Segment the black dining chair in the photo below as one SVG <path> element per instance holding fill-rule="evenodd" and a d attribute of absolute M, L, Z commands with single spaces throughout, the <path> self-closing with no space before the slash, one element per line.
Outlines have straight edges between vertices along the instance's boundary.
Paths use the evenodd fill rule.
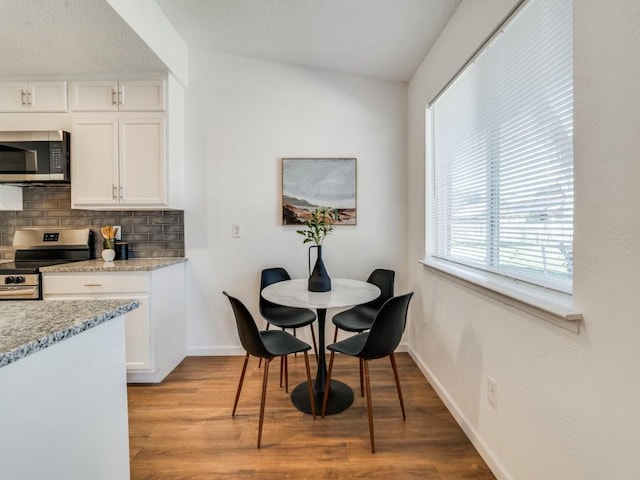
<path fill-rule="evenodd" d="M 367 282 L 377 286 L 381 292 L 380 296 L 373 300 L 364 304 L 357 305 L 333 316 L 332 321 L 335 326 L 333 342 L 337 341 L 339 329 L 350 332 L 360 333 L 370 329 L 376 315 L 384 303 L 394 295 L 394 289 L 395 271 L 387 269 L 375 269 L 368 277 Z M 364 396 L 363 367 L 362 359 L 360 362 L 360 386 L 361 396 Z"/>
<path fill-rule="evenodd" d="M 335 325 L 334 340 L 336 343 L 339 329 L 350 332 L 355 332 L 359 333 L 371 328 L 375 316 L 384 303 L 394 295 L 394 287 L 395 271 L 386 269 L 375 269 L 370 275 L 367 282 L 377 286 L 381 291 L 380 296 L 373 300 L 367 303 L 355 306 L 333 316 L 332 321 Z"/>
<path fill-rule="evenodd" d="M 260 294 L 259 303 L 259 307 L 261 315 L 267 322 L 266 330 L 269 330 L 270 324 L 283 329 L 293 329 L 293 335 L 296 336 L 296 329 L 309 325 L 311 332 L 313 343 L 314 352 L 317 359 L 317 346 L 313 324 L 316 318 L 316 313 L 309 309 L 284 306 L 273 303 L 265 299 Z M 261 274 L 260 293 L 266 287 L 272 284 L 283 281 L 290 280 L 290 276 L 284 268 L 277 267 L 262 270 Z M 281 387 L 282 385 L 282 371 L 284 366 L 286 379 L 286 370 L 288 363 L 284 357 L 281 367 Z M 285 391 L 288 391 L 288 385 L 285 381 Z"/>
<path fill-rule="evenodd" d="M 269 365 L 272 359 L 276 357 L 282 357 L 294 353 L 304 353 L 308 387 L 313 417 L 315 420 L 316 414 L 309 362 L 307 353 L 311 346 L 286 332 L 277 330 L 267 331 L 260 331 L 247 307 L 239 300 L 226 292 L 222 293 L 228 297 L 232 307 L 241 343 L 246 353 L 233 407 L 232 416 L 235 415 L 249 358 L 251 356 L 265 360 L 264 366 L 259 421 L 257 448 L 260 448 L 267 388 Z"/>
<path fill-rule="evenodd" d="M 372 453 L 375 453 L 371 390 L 369 374 L 369 361 L 389 356 L 392 367 L 401 408 L 403 420 L 406 420 L 406 416 L 394 352 L 402 337 L 405 327 L 408 308 L 413 292 L 407 294 L 391 298 L 385 303 L 377 314 L 369 331 L 357 334 L 339 342 L 331 344 L 327 347 L 331 352 L 327 374 L 322 409 L 322 416 L 324 418 L 330 386 L 330 381 L 336 352 L 359 358 L 363 364 L 371 448 Z"/>

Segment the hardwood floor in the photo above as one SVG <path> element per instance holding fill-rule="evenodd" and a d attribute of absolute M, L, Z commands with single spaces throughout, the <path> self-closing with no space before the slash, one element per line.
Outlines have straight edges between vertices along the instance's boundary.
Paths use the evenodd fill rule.
<path fill-rule="evenodd" d="M 390 364 L 387 358 L 371 362 L 371 374 L 376 450 L 374 455 L 370 451 L 365 398 L 360 396 L 357 359 L 336 356 L 333 378 L 340 379 L 354 388 L 355 398 L 353 405 L 344 413 L 315 419 L 294 409 L 284 389 L 279 387 L 279 359 L 271 363 L 261 450 L 256 448 L 262 370 L 254 357 L 250 360 L 236 416 L 232 419 L 231 412 L 243 357 L 188 357 L 159 385 L 132 385 L 128 386 L 129 404 L 131 480 L 228 479 L 378 479 L 393 480 L 416 479 L 495 479 L 493 475 L 423 376 L 408 354 L 397 354 L 398 367 L 408 420 L 403 423 Z M 304 359 L 300 356 L 289 360 L 290 389 L 305 379 Z"/>

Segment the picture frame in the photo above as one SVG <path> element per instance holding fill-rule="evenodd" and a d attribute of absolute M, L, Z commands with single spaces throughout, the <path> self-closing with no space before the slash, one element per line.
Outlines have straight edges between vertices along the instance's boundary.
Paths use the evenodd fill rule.
<path fill-rule="evenodd" d="M 314 209 L 321 207 L 327 207 L 339 209 L 341 219 L 335 225 L 357 225 L 357 165 L 356 158 L 282 158 L 282 225 L 302 225 Z"/>

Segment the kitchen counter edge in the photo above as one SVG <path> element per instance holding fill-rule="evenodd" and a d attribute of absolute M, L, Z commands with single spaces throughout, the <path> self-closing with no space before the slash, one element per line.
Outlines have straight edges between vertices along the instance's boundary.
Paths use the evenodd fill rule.
<path fill-rule="evenodd" d="M 118 300 L 92 300 L 14 301 L 3 303 L 3 309 L 0 317 L 0 368 L 8 365 L 39 351 L 47 348 L 135 309 L 140 305 L 139 300 L 127 299 Z"/>
<path fill-rule="evenodd" d="M 125 260 L 118 260 L 111 262 L 105 262 L 99 259 L 82 261 L 44 267 L 39 270 L 44 273 L 70 273 L 93 272 L 119 272 L 142 271 L 150 271 L 182 263 L 187 261 L 187 257 L 169 257 L 165 258 L 140 258 Z"/>

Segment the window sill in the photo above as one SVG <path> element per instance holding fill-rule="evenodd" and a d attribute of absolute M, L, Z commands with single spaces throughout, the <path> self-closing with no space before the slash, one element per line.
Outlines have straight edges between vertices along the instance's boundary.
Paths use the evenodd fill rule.
<path fill-rule="evenodd" d="M 419 261 L 431 271 L 448 279 L 487 296 L 575 333 L 579 333 L 580 324 L 584 316 L 574 309 L 572 296 L 548 290 L 489 273 L 439 260 L 430 258 Z"/>

